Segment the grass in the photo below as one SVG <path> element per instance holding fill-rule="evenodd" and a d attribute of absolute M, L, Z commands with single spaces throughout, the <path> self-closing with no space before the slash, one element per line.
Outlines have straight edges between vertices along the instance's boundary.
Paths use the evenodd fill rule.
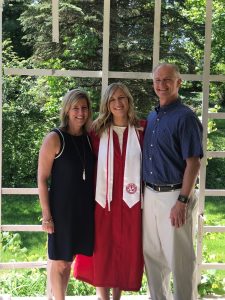
<path fill-rule="evenodd" d="M 28 195 L 24 196 L 16 195 L 3 195 L 2 204 L 2 224 L 31 225 L 39 225 L 41 217 L 41 211 L 39 203 L 37 196 L 32 196 Z M 15 238 L 19 247 L 25 250 L 21 254 L 25 259 L 30 261 L 40 259 L 47 259 L 47 246 L 46 248 L 47 237 L 46 233 L 42 232 L 18 232 Z M 5 262 L 13 260 L 16 261 L 20 261 L 21 257 L 16 252 L 12 251 L 4 251 L 1 254 L 1 260 Z"/>
<path fill-rule="evenodd" d="M 2 223 L 5 224 L 15 224 L 15 220 L 17 224 L 40 224 L 41 212 L 41 211 L 37 196 L 25 195 L 19 196 L 21 195 L 3 195 L 2 204 Z"/>
<path fill-rule="evenodd" d="M 38 269 L 33 269 L 25 270 L 27 269 L 19 270 L 15 269 L 10 271 L 0 270 L 0 294 L 8 294 L 12 296 L 16 297 L 43 296 L 46 292 L 46 270 Z"/>
<path fill-rule="evenodd" d="M 8 251 L 2 251 L 2 256 L 1 260 L 4 262 L 13 261 L 28 261 L 45 260 L 47 257 L 46 234 L 41 232 L 22 232 L 18 233 L 2 233 L 7 236 L 3 240 L 3 244 L 6 245 L 7 241 L 11 248 L 8 248 Z M 4 194 L 2 204 L 3 224 L 40 224 L 41 209 L 37 200 L 37 196 L 5 196 Z M 203 250 L 204 262 L 225 262 L 225 254 L 224 250 L 225 240 L 225 233 L 205 233 L 203 241 Z M 225 225 L 225 197 L 206 197 L 205 208 L 205 225 Z M 14 283 L 11 283 L 9 274 L 13 272 L 19 276 L 17 279 L 19 287 L 23 285 L 21 277 L 34 276 L 40 276 L 41 277 L 46 276 L 46 272 L 42 270 L 36 270 L 37 274 L 32 270 L 15 270 L 13 271 L 1 271 L 1 275 L 9 285 L 9 290 Z M 94 289 L 89 285 L 77 281 L 71 276 L 68 289 L 68 295 L 86 295 L 94 293 Z M 225 277 L 225 271 L 217 270 L 211 275 L 207 279 L 212 281 L 215 287 L 215 282 L 223 280 Z M 147 286 L 146 276 L 144 276 L 142 288 L 138 294 L 146 294 Z M 41 294 L 44 288 L 37 286 L 33 283 L 35 287 L 40 289 Z M 31 289 L 28 296 L 33 296 Z M 14 240 L 12 244 L 11 240 L 12 235 Z M 14 296 L 19 296 L 15 291 Z M 202 274 L 209 274 L 204 271 Z M 45 281 L 43 281 L 43 285 L 45 285 Z"/>
<path fill-rule="evenodd" d="M 219 226 L 217 225 L 225 226 L 225 197 L 217 197 L 213 196 L 215 197 L 206 197 L 205 202 L 205 224 L 208 225 Z"/>
<path fill-rule="evenodd" d="M 205 233 L 203 240 L 203 252 L 204 262 L 209 263 L 225 263 L 225 254 L 224 250 L 225 240 L 225 233 Z M 205 212 L 204 217 L 205 221 L 205 225 L 214 226 L 225 226 L 225 197 L 206 197 L 205 202 Z M 225 270 L 213 270 L 214 274 L 222 281 L 225 277 Z"/>
<path fill-rule="evenodd" d="M 225 262 L 225 254 L 224 250 L 225 240 L 225 233 L 207 233 L 204 235 L 203 244 L 204 262 Z M 205 225 L 218 226 L 225 226 L 225 197 L 217 197 L 206 197 L 205 202 Z M 214 158 L 208 160 L 206 180 L 206 187 L 210 189 L 225 189 L 225 158 Z M 214 122 L 217 130 L 209 134 L 209 138 L 213 146 L 210 150 L 217 151 L 225 151 L 225 120 L 215 119 Z M 225 277 L 225 271 L 221 270 L 216 270 L 215 273 L 222 281 Z"/>
<path fill-rule="evenodd" d="M 208 137 L 213 143 L 213 149 L 210 150 L 219 151 L 225 151 L 225 120 L 221 119 L 214 119 L 213 122 L 214 122 L 217 129 L 216 131 L 211 132 L 208 136 Z"/>
<path fill-rule="evenodd" d="M 206 188 L 213 189 L 225 189 L 225 158 L 209 158 L 206 170 Z M 213 120 L 217 129 L 216 131 L 211 132 L 208 136 L 208 137 L 210 141 L 210 149 L 208 150 L 215 151 L 225 151 L 225 120 L 218 119 L 214 119 L 216 120 Z"/>

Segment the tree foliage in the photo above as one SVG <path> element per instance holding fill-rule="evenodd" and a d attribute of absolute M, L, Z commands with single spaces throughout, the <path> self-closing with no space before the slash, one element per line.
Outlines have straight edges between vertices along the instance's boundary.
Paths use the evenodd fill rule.
<path fill-rule="evenodd" d="M 37 149 L 40 144 L 40 134 L 43 129 L 44 119 L 44 115 L 42 114 L 38 103 L 34 101 L 31 90 L 35 83 L 35 79 L 22 76 L 4 76 L 3 97 L 3 185 L 17 186 L 20 185 L 27 186 L 34 177 L 36 173 Z M 3 62 L 5 66 L 10 66 L 11 63 L 18 68 L 30 66 L 30 63 L 17 57 L 16 53 L 12 49 L 12 44 L 7 41 L 3 43 Z"/>
<path fill-rule="evenodd" d="M 57 69 L 88 70 L 102 70 L 103 28 L 103 1 L 99 0 L 80 1 L 76 0 L 59 0 L 60 32 L 60 44 L 53 43 L 51 35 L 52 27 L 51 0 L 5 0 L 3 12 L 3 32 L 4 42 L 3 63 L 7 67 Z M 93 103 L 94 115 L 98 113 L 101 87 L 101 80 L 97 78 L 88 78 L 50 77 L 4 76 L 3 133 L 4 148 L 3 159 L 3 184 L 12 186 L 27 185 L 35 182 L 38 150 L 43 137 L 51 128 L 58 125 L 58 120 L 61 98 L 68 89 L 81 87 L 89 92 Z M 151 72 L 152 66 L 154 23 L 154 1 L 144 0 L 111 0 L 110 15 L 110 38 L 109 67 L 110 71 L 118 71 Z M 205 24 L 205 0 L 188 0 L 182 1 L 166 0 L 162 2 L 160 48 L 160 59 L 179 64 L 182 73 L 200 74 L 203 69 L 204 42 L 205 36 L 204 28 Z M 225 56 L 220 53 L 224 48 L 225 38 L 220 30 L 224 24 L 223 0 L 214 1 L 211 69 L 213 73 L 218 74 L 224 70 L 224 64 Z M 150 109 L 156 105 L 157 101 L 150 80 L 129 80 L 121 79 L 130 89 L 134 97 L 136 109 L 141 117 L 145 117 Z M 184 82 L 181 92 L 182 96 L 200 112 L 201 106 L 202 82 Z M 224 83 L 211 83 L 210 107 L 214 107 L 219 100 L 220 108 L 224 106 L 225 92 Z M 109 82 L 114 82 L 113 77 Z"/>
<path fill-rule="evenodd" d="M 21 23 L 19 20 L 19 18 L 22 12 L 26 9 L 27 5 L 31 4 L 32 0 L 4 0 L 3 27 L 2 25 L 3 40 L 11 39 L 14 51 L 18 54 L 18 56 L 28 57 L 32 55 L 32 53 L 31 49 L 32 49 L 31 45 L 28 45 L 24 46 L 22 42 L 22 38 L 23 36 Z"/>
<path fill-rule="evenodd" d="M 103 22 L 102 7 L 102 1 L 75 1 L 71 0 L 63 1 L 59 1 L 60 29 L 60 43 L 52 43 L 52 27 L 51 2 L 47 0 L 40 1 L 36 1 L 33 5 L 28 5 L 26 9 L 21 15 L 20 19 L 24 34 L 23 41 L 28 45 L 33 45 L 33 59 L 40 65 L 47 61 L 45 60 L 54 62 L 55 59 L 61 61 L 61 67 L 68 69 L 76 69 L 97 70 L 101 69 L 102 39 L 102 26 Z"/>

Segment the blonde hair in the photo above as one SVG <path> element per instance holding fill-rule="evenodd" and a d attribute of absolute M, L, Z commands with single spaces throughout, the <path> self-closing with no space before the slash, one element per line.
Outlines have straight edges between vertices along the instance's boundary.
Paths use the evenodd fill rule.
<path fill-rule="evenodd" d="M 104 130 L 110 127 L 113 121 L 113 116 L 109 108 L 109 102 L 111 98 L 117 89 L 121 89 L 124 93 L 128 99 L 129 108 L 128 109 L 128 122 L 129 124 L 134 126 L 138 126 L 138 119 L 135 112 L 133 98 L 128 89 L 125 85 L 119 82 L 117 83 L 113 83 L 108 86 L 101 100 L 99 114 L 98 118 L 94 121 L 92 126 L 97 135 L 101 136 Z"/>
<path fill-rule="evenodd" d="M 154 68 L 152 72 L 152 76 L 154 81 L 154 76 L 156 71 L 160 68 L 164 66 L 170 67 L 173 70 L 174 74 L 177 78 L 181 78 L 181 76 L 178 66 L 174 64 L 165 62 L 164 62 L 157 64 Z"/>
<path fill-rule="evenodd" d="M 88 118 L 86 122 L 83 127 L 83 128 L 86 132 L 90 126 L 92 116 L 91 103 L 89 96 L 86 92 L 80 89 L 75 89 L 68 91 L 65 95 L 62 100 L 62 106 L 60 114 L 60 121 L 61 119 L 60 128 L 68 129 L 68 113 L 72 105 L 76 103 L 81 99 L 85 99 L 87 101 L 88 111 Z"/>

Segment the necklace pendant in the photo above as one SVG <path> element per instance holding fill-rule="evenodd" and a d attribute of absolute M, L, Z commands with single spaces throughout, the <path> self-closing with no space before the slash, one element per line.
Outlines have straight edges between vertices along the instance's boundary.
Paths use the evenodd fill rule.
<path fill-rule="evenodd" d="M 83 173 L 82 177 L 85 182 L 86 179 L 85 168 L 84 170 L 83 168 Z"/>

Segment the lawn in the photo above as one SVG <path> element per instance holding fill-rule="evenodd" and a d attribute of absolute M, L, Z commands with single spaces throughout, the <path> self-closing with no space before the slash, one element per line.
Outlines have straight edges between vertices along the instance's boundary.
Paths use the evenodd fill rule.
<path fill-rule="evenodd" d="M 41 232 L 20 232 L 18 233 L 4 233 L 3 244 L 3 248 L 1 260 L 5 262 L 10 261 L 28 261 L 45 260 L 47 257 L 46 238 L 46 234 Z M 3 196 L 2 209 L 2 220 L 3 224 L 40 224 L 41 212 L 37 196 Z M 46 281 L 42 279 L 42 285 L 37 285 L 35 277 L 45 278 L 46 274 L 45 270 L 16 270 L 14 271 L 2 271 L 0 277 L 9 283 L 8 288 L 12 290 L 13 280 L 12 275 L 18 286 L 13 292 L 14 296 L 21 296 L 22 291 L 18 288 L 24 286 L 24 278 L 33 276 L 33 289 L 27 289 L 28 293 L 24 292 L 24 296 L 42 295 Z M 225 240 L 225 233 L 209 233 L 204 235 L 203 246 L 204 262 L 225 262 L 225 254 L 224 250 Z M 205 225 L 225 225 L 225 197 L 207 197 L 205 204 Z M 71 277 L 68 289 L 68 295 L 80 295 L 93 294 L 94 290 L 92 287 L 83 283 L 76 281 Z M 210 272 L 207 278 L 213 284 L 225 278 L 225 271 L 218 270 L 213 272 L 212 276 Z M 146 294 L 147 286 L 146 278 L 144 275 L 143 284 L 140 294 Z"/>
<path fill-rule="evenodd" d="M 225 253 L 224 249 L 225 241 L 225 233 L 205 233 L 203 241 L 203 248 L 204 262 L 212 262 L 225 263 Z M 205 214 L 204 212 L 205 225 L 216 226 L 225 226 L 225 197 L 217 197 L 206 197 L 205 202 Z M 225 158 L 212 158 L 208 160 L 206 172 L 206 188 L 213 189 L 225 189 Z M 217 130 L 209 134 L 208 137 L 210 139 L 211 145 L 210 150 L 215 151 L 225 151 L 225 120 L 219 119 L 215 119 L 214 122 Z M 225 277 L 225 271 L 221 270 L 211 270 L 207 272 L 209 277 L 213 277 L 215 276 L 219 278 L 222 283 Z"/>
<path fill-rule="evenodd" d="M 22 257 L 29 261 L 40 259 L 46 259 L 47 255 L 47 250 L 46 245 L 47 237 L 44 232 L 16 232 L 8 234 L 4 232 L 3 239 L 10 247 L 10 251 L 3 251 L 1 258 L 2 261 L 10 261 L 12 260 L 19 261 Z M 36 225 L 40 224 L 41 215 L 41 211 L 39 203 L 37 196 L 24 196 L 14 195 L 10 196 L 8 195 L 4 195 L 2 201 L 2 224 L 30 225 Z M 18 255 L 18 247 L 24 250 Z M 17 247 L 12 247 L 16 243 Z M 11 240 L 13 239 L 14 243 Z"/>
<path fill-rule="evenodd" d="M 213 119 L 214 124 L 215 122 L 216 131 L 211 132 L 208 136 L 208 137 L 213 143 L 213 149 L 210 150 L 219 151 L 225 151 L 225 120 L 221 119 Z"/>

